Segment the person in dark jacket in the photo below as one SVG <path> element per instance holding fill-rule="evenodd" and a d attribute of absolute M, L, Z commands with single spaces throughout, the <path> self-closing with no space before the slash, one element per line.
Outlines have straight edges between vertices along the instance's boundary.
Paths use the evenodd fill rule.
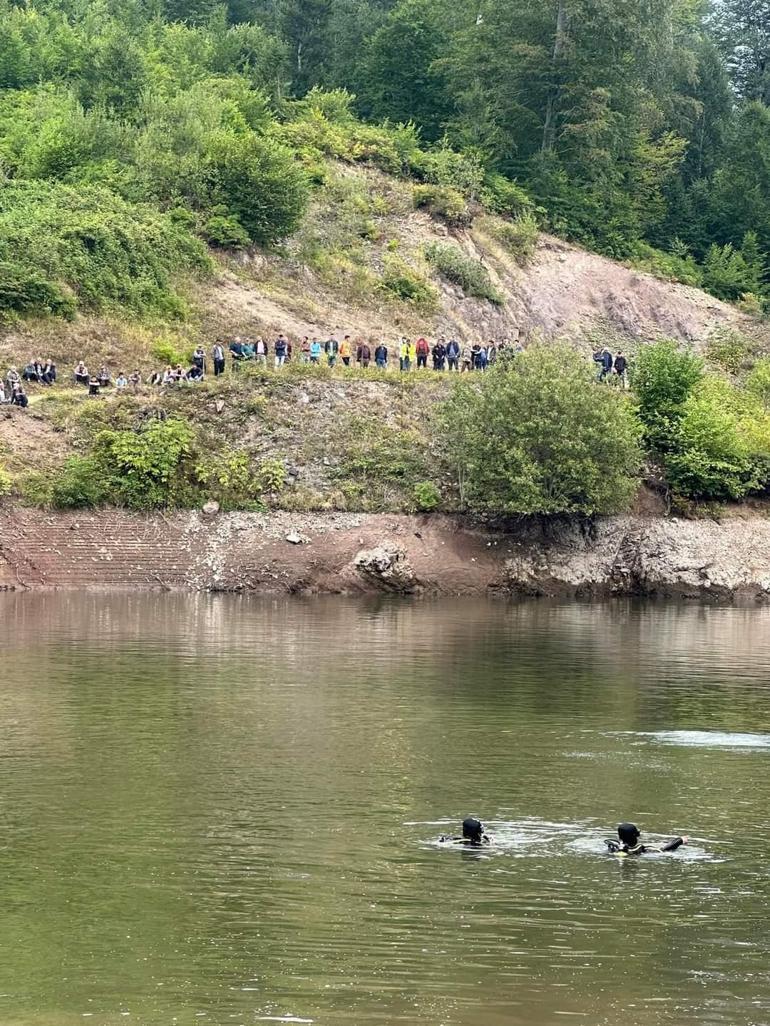
<path fill-rule="evenodd" d="M 451 339 L 447 345 L 446 350 L 448 369 L 451 372 L 459 372 L 459 361 L 461 353 L 461 349 L 459 344 L 456 339 Z"/>
<path fill-rule="evenodd" d="M 468 817 L 463 821 L 462 828 L 462 837 L 443 836 L 439 839 L 443 844 L 448 842 L 459 843 L 474 847 L 478 847 L 490 843 L 490 839 L 484 832 L 482 822 L 473 817 Z"/>
<path fill-rule="evenodd" d="M 615 357 L 614 364 L 614 371 L 620 381 L 623 388 L 627 388 L 628 380 L 627 372 L 628 370 L 628 362 L 622 351 L 618 351 Z"/>
<path fill-rule="evenodd" d="M 212 353 L 214 372 L 215 377 L 224 374 L 225 370 L 225 353 L 224 348 L 219 340 L 214 345 L 212 349 Z"/>
<path fill-rule="evenodd" d="M 446 347 L 440 339 L 432 348 L 433 368 L 435 371 L 442 372 L 444 371 L 446 358 Z"/>
<path fill-rule="evenodd" d="M 381 342 L 375 349 L 374 357 L 377 368 L 384 370 L 387 368 L 388 358 L 388 348 Z"/>
<path fill-rule="evenodd" d="M 612 371 L 614 362 L 611 351 L 605 347 L 601 353 L 601 367 L 602 369 L 599 378 L 600 381 L 605 381 Z"/>
<path fill-rule="evenodd" d="M 363 342 L 357 346 L 356 359 L 358 364 L 364 368 L 368 368 L 371 360 L 371 350 L 368 344 Z"/>
<path fill-rule="evenodd" d="M 610 840 L 606 842 L 609 853 L 623 857 L 641 855 L 647 853 L 673 852 L 688 843 L 688 838 L 684 836 L 677 837 L 661 846 L 641 844 L 641 833 L 636 825 L 625 821 L 618 826 L 618 840 Z"/>

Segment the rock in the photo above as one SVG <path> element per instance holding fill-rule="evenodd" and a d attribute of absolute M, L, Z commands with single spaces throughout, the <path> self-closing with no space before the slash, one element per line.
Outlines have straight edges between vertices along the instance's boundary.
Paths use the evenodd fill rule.
<path fill-rule="evenodd" d="M 219 513 L 220 509 L 219 503 L 213 500 L 210 500 L 203 505 L 202 509 L 202 513 L 207 516 L 213 516 Z"/>
<path fill-rule="evenodd" d="M 309 404 L 310 400 L 309 395 L 305 392 L 300 392 L 298 398 L 299 403 L 303 405 Z"/>
<path fill-rule="evenodd" d="M 372 549 L 359 552 L 354 561 L 355 569 L 371 583 L 375 584 L 381 591 L 403 594 L 410 594 L 418 590 L 419 583 L 404 551 L 387 541 Z"/>
<path fill-rule="evenodd" d="M 309 538 L 296 532 L 291 532 L 285 536 L 285 540 L 290 544 L 295 545 L 309 544 L 310 540 Z"/>
<path fill-rule="evenodd" d="M 217 414 L 221 414 L 225 408 L 225 404 L 224 400 L 218 399 L 215 403 L 215 409 Z"/>

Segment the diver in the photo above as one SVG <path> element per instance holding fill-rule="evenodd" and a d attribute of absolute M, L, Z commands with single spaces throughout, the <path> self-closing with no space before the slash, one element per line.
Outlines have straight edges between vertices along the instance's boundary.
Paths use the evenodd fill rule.
<path fill-rule="evenodd" d="M 631 823 L 623 822 L 617 828 L 619 840 L 606 840 L 609 853 L 622 857 L 627 856 L 636 856 L 648 853 L 662 853 L 675 851 L 688 842 L 688 838 L 684 836 L 675 838 L 663 845 L 647 845 L 640 843 L 641 833 L 637 826 Z"/>
<path fill-rule="evenodd" d="M 439 839 L 441 843 L 456 842 L 473 847 L 480 847 L 485 844 L 490 844 L 490 839 L 484 832 L 483 825 L 478 819 L 471 817 L 467 817 L 462 824 L 462 837 L 443 836 Z"/>

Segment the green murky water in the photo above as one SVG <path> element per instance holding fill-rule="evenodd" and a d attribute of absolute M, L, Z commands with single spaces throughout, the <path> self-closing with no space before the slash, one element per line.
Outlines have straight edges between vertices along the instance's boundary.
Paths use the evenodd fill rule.
<path fill-rule="evenodd" d="M 765 821 L 770 813 L 770 613 L 672 606 L 500 604 L 472 601 L 430 604 L 273 601 L 230 597 L 2 595 L 3 666 L 0 690 L 0 1022 L 5 1026 L 244 1024 L 275 1021 L 416 1026 L 541 1026 L 566 1022 L 746 1026 L 770 1023 L 770 879 Z M 648 833 L 689 832 L 693 845 L 678 855 L 623 863 L 602 854 L 602 841 L 620 817 L 637 820 Z M 470 812 L 483 817 L 496 842 L 482 857 L 436 846 L 437 835 Z"/>

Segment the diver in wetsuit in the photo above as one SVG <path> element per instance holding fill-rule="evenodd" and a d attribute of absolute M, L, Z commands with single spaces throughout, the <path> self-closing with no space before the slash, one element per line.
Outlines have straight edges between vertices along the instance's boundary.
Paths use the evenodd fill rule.
<path fill-rule="evenodd" d="M 451 842 L 458 842 L 468 846 L 477 847 L 490 843 L 489 837 L 484 833 L 482 824 L 479 820 L 472 817 L 468 817 L 463 821 L 462 828 L 462 837 L 443 836 L 439 839 L 442 843 Z"/>
<path fill-rule="evenodd" d="M 636 825 L 629 823 L 621 823 L 618 827 L 618 841 L 610 840 L 606 842 L 609 853 L 621 856 L 636 856 L 647 853 L 673 852 L 688 842 L 688 837 L 678 837 L 661 846 L 645 845 L 640 842 L 641 833 Z"/>

